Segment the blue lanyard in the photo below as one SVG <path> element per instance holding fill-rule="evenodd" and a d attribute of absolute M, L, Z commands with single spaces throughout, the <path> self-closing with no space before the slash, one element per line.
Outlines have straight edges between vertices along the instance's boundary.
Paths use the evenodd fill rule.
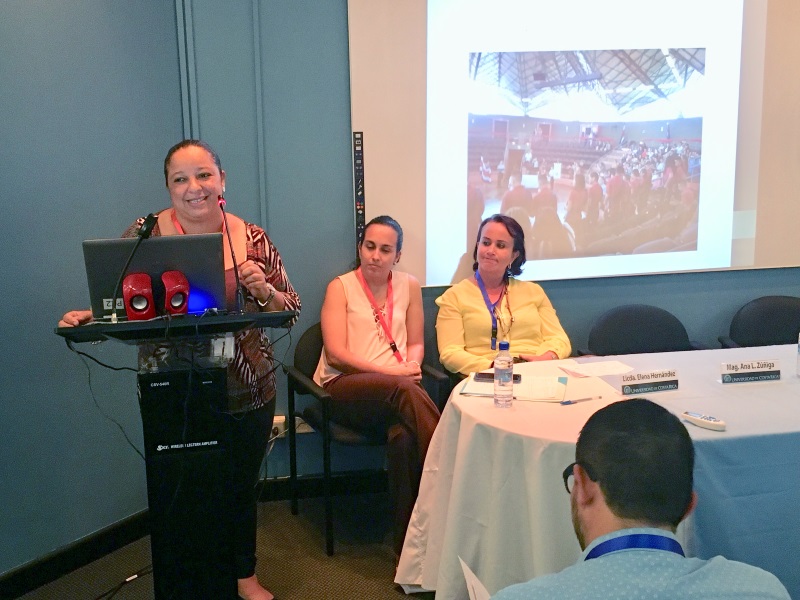
<path fill-rule="evenodd" d="M 491 349 L 496 350 L 497 332 L 497 319 L 495 310 L 502 299 L 505 291 L 501 292 L 500 296 L 495 303 L 491 303 L 485 286 L 479 273 L 476 270 L 475 277 L 487 308 L 490 314 L 492 320 L 491 339 Z"/>
<path fill-rule="evenodd" d="M 588 553 L 584 560 L 587 561 L 614 552 L 627 549 L 652 549 L 672 552 L 684 556 L 685 555 L 681 546 L 677 541 L 669 537 L 653 534 L 630 534 L 608 540 L 599 544 Z"/>

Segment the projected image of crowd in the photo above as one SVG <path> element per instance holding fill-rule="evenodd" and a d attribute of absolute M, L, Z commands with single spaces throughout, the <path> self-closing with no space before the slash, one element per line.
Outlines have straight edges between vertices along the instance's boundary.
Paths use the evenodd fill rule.
<path fill-rule="evenodd" d="M 470 55 L 471 111 L 469 115 L 467 181 L 468 244 L 473 244 L 480 219 L 494 213 L 508 214 L 524 227 L 528 260 L 688 251 L 696 250 L 702 146 L 702 116 L 695 107 L 703 84 L 704 49 L 672 49 L 509 53 L 477 53 Z M 465 259 L 452 279 L 456 281 L 471 274 Z"/>

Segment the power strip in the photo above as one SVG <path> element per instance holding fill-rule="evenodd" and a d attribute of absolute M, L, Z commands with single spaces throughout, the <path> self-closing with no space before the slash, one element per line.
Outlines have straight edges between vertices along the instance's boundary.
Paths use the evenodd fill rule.
<path fill-rule="evenodd" d="M 273 423 L 272 427 L 271 436 L 274 439 L 285 437 L 287 429 L 287 420 L 285 415 L 275 415 L 273 419 Z"/>
<path fill-rule="evenodd" d="M 287 422 L 287 417 L 284 415 L 275 415 L 273 420 L 272 433 L 272 438 L 282 438 L 286 436 L 288 428 Z M 295 419 L 296 427 L 296 433 L 312 433 L 314 432 L 313 428 L 309 425 L 300 417 L 296 415 Z"/>

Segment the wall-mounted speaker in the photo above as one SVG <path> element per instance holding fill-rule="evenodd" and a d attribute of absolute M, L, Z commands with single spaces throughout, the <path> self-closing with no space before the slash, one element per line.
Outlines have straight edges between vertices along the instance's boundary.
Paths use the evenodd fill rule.
<path fill-rule="evenodd" d="M 147 273 L 133 273 L 128 275 L 124 278 L 122 286 L 124 303 L 128 321 L 153 319 L 156 315 L 151 278 Z"/>
<path fill-rule="evenodd" d="M 164 301 L 164 309 L 167 314 L 186 314 L 188 309 L 189 287 L 188 280 L 182 272 L 175 270 L 162 273 L 161 277 L 164 287 L 165 292 Z"/>

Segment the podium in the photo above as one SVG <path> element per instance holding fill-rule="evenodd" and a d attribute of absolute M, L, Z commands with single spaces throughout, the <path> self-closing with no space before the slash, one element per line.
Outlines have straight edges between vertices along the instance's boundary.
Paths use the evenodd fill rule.
<path fill-rule="evenodd" d="M 227 361 L 223 340 L 229 334 L 253 328 L 284 328 L 298 315 L 293 311 L 245 313 L 225 315 L 185 315 L 162 320 L 88 324 L 84 326 L 57 328 L 55 333 L 74 343 L 113 340 L 129 344 L 155 344 L 167 359 L 149 364 L 137 377 L 143 430 L 155 599 L 193 600 L 199 598 L 234 600 L 238 598 L 232 546 L 233 535 L 229 509 L 231 468 L 230 451 L 230 415 L 227 411 Z"/>

